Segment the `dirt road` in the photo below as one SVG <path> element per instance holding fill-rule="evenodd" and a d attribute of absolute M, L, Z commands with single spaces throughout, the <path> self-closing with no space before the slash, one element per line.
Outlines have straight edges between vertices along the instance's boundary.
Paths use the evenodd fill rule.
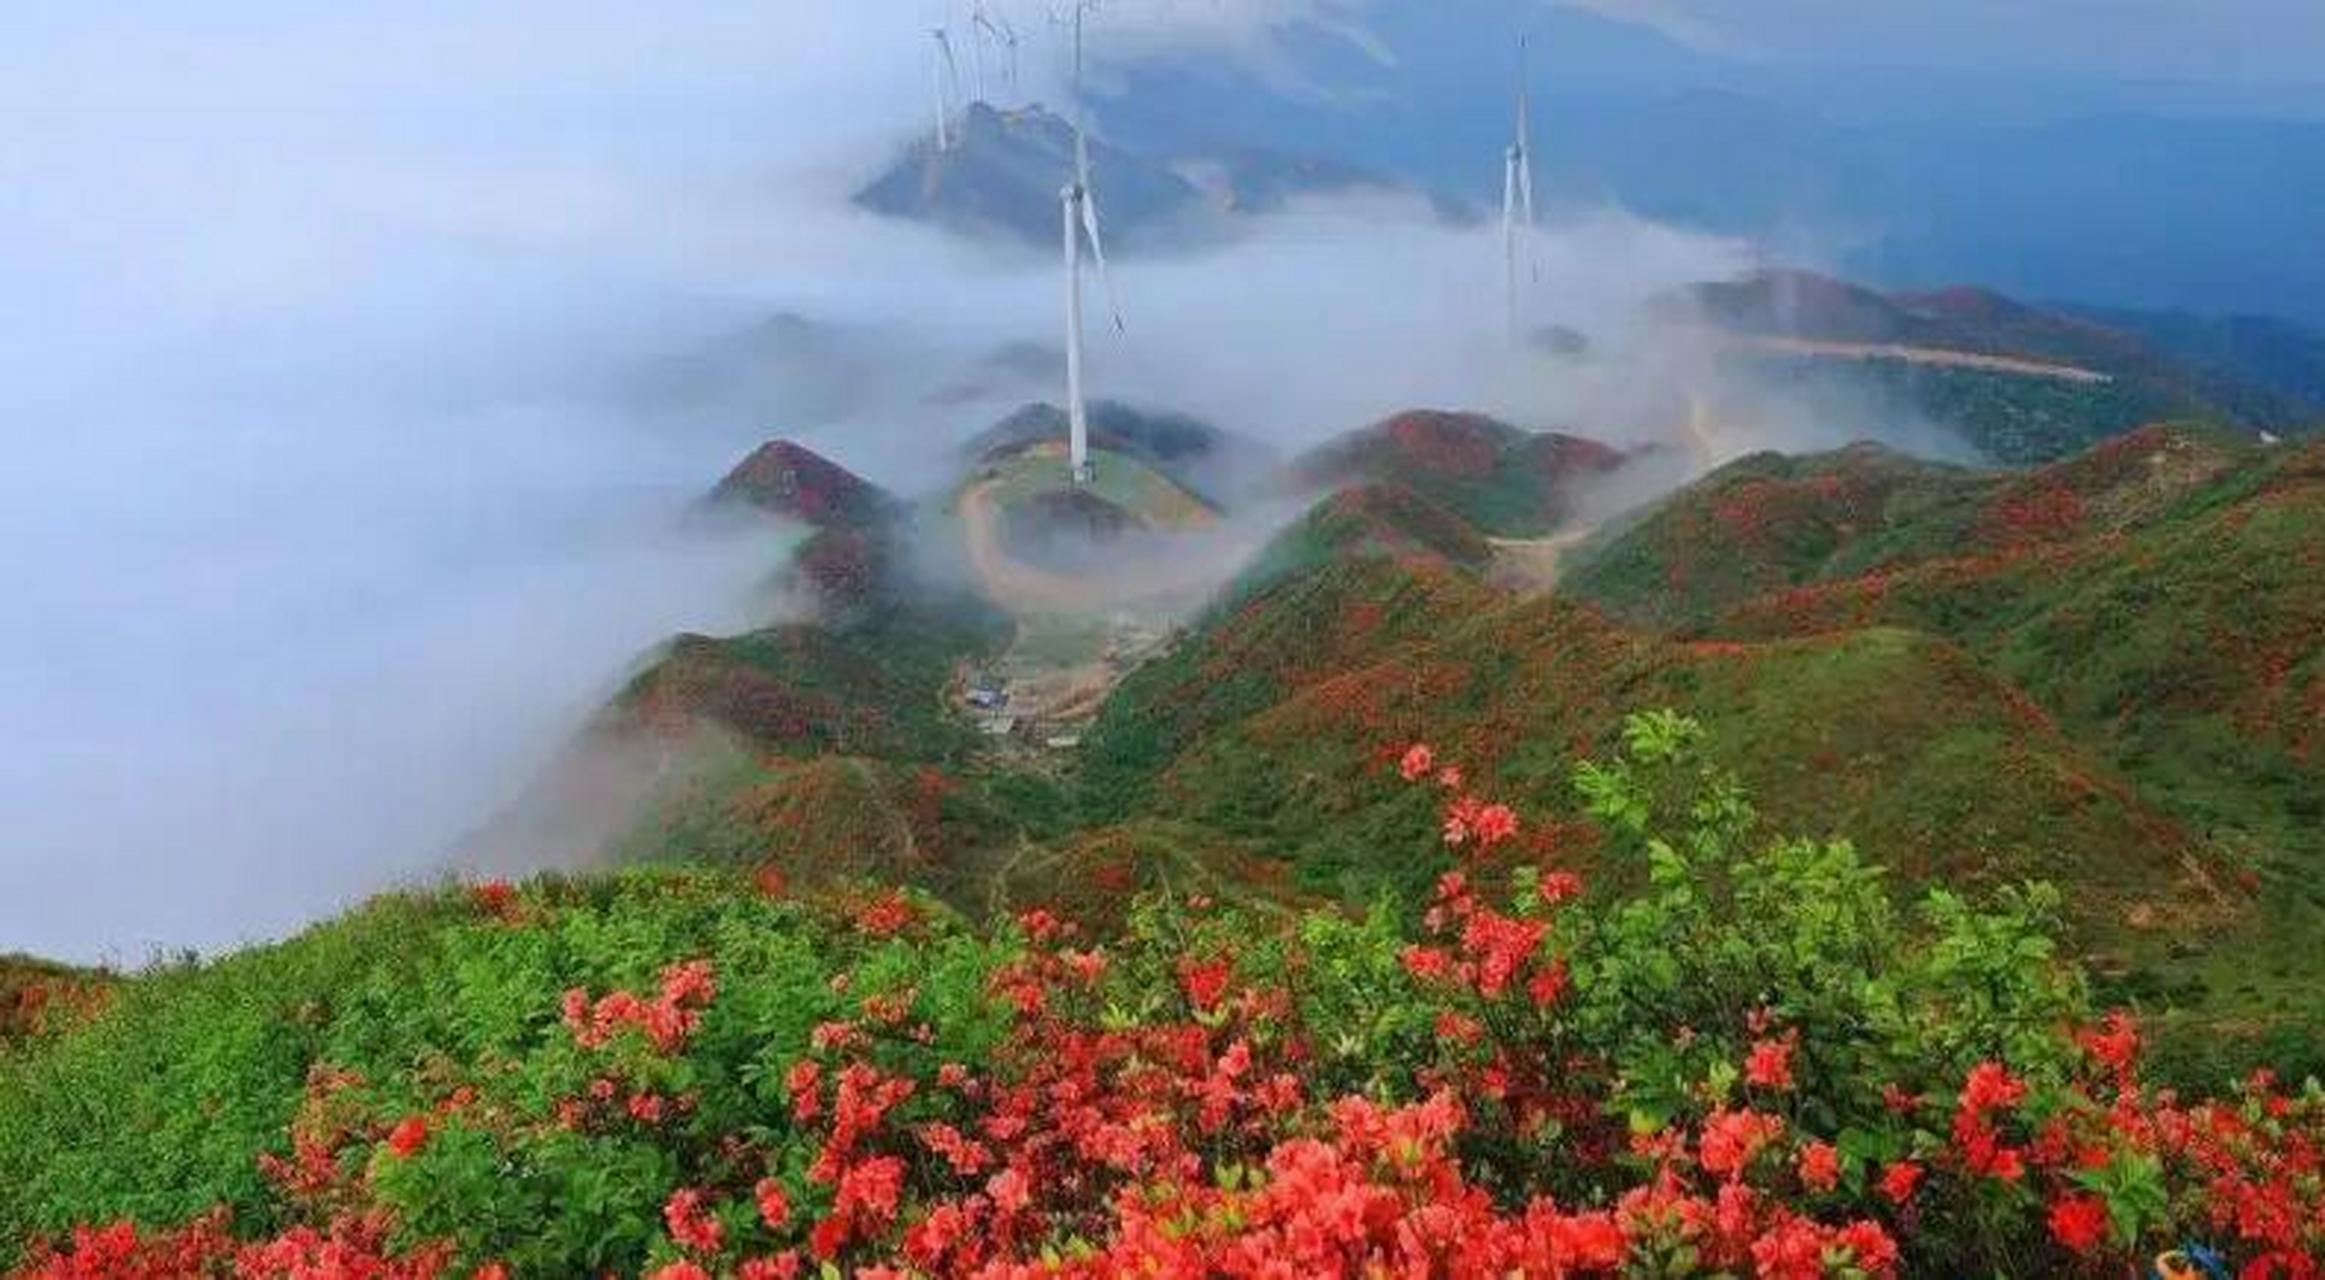
<path fill-rule="evenodd" d="M 1561 556 L 1597 532 L 1597 526 L 1593 525 L 1537 539 L 1488 538 L 1494 554 L 1490 575 L 1497 583 L 1525 595 L 1545 594 L 1556 588 Z"/>
<path fill-rule="evenodd" d="M 1159 555 L 1085 576 L 1066 575 L 1026 564 L 1011 557 L 1002 543 L 989 480 L 972 485 L 963 492 L 958 506 L 968 558 L 990 600 L 1015 614 L 1095 614 L 1176 597 L 1208 593 L 1222 577 L 1222 567 L 1212 555 Z"/>
<path fill-rule="evenodd" d="M 2099 385 L 2113 381 L 2110 375 L 2079 367 L 2019 358 L 1899 344 L 1839 342 L 1776 336 L 1740 336 L 1731 340 L 1738 346 L 1765 353 L 1845 359 L 1894 361 L 1940 367 L 1952 367 Z"/>

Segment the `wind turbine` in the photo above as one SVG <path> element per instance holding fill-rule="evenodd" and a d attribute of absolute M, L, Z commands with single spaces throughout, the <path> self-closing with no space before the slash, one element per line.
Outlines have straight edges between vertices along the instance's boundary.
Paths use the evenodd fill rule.
<path fill-rule="evenodd" d="M 1531 118 L 1527 40 L 1521 36 L 1518 53 L 1519 68 L 1514 143 L 1506 150 L 1503 214 L 1503 241 L 1509 330 L 1514 340 L 1523 338 L 1525 317 L 1523 300 L 1525 279 L 1535 278 L 1538 270 L 1532 255 L 1536 219 L 1531 147 Z M 1526 270 L 1521 273 L 1521 258 Z"/>
<path fill-rule="evenodd" d="M 972 63 L 975 91 L 975 101 L 989 102 L 985 60 L 986 37 L 992 26 L 986 16 L 983 0 L 972 0 L 970 26 L 972 45 Z"/>
<path fill-rule="evenodd" d="M 932 66 L 937 122 L 937 147 L 940 152 L 950 151 L 954 143 L 952 120 L 957 111 L 961 87 L 959 71 L 947 29 L 941 25 L 931 29 L 936 48 L 936 54 Z"/>
<path fill-rule="evenodd" d="M 1008 58 L 1007 83 L 1013 98 L 1018 86 L 1018 37 L 1014 28 L 1005 17 L 997 23 L 981 0 L 974 7 L 972 20 L 977 36 L 977 73 L 979 94 L 982 99 L 986 92 L 983 52 L 985 41 L 988 37 L 1006 49 Z"/>
<path fill-rule="evenodd" d="M 1069 457 L 1072 482 L 1079 487 L 1094 479 L 1088 455 L 1088 419 L 1083 387 L 1083 336 L 1082 242 L 1085 235 L 1117 332 L 1125 328 L 1105 261 L 1096 200 L 1092 184 L 1082 92 L 1084 18 L 1096 0 L 1074 0 L 1074 173 L 1061 192 L 1066 298 Z"/>

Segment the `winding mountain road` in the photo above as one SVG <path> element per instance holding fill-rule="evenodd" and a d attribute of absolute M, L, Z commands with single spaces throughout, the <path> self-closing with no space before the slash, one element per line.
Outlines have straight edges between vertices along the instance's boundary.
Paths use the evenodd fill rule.
<path fill-rule="evenodd" d="M 1223 568 L 1215 554 L 1197 554 L 1195 549 L 1182 549 L 1181 554 L 1153 555 L 1085 575 L 1069 575 L 1027 564 L 1009 555 L 999 531 L 999 513 L 993 500 L 994 481 L 974 483 L 962 492 L 957 508 L 970 564 L 990 600 L 1014 614 L 1097 614 L 1180 596 L 1208 594 L 1222 578 Z"/>
<path fill-rule="evenodd" d="M 1892 361 L 1929 366 L 1959 368 L 2088 384 L 2102 384 L 2114 381 L 2111 375 L 2080 367 L 2022 358 L 1893 343 L 1859 343 L 1776 336 L 1744 336 L 1733 339 L 1736 345 L 1763 353 L 1871 361 Z"/>

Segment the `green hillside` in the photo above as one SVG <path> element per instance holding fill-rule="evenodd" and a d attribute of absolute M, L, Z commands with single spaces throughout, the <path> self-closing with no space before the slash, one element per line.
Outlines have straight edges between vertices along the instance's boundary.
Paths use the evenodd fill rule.
<path fill-rule="evenodd" d="M 1304 491 L 1320 491 L 1369 483 L 1398 485 L 1469 522 L 1480 532 L 1494 536 L 1535 537 L 1550 533 L 1567 518 L 1574 489 L 1623 465 L 1623 455 L 1599 443 L 1570 436 L 1527 431 L 1479 414 L 1413 410 L 1343 436 L 1294 461 L 1291 484 Z"/>
<path fill-rule="evenodd" d="M 1574 591 L 1621 615 L 1679 627 L 1709 643 L 1842 634 L 1898 625 L 1954 641 L 2063 733 L 2093 752 L 2205 850 L 2208 888 L 2188 900 L 2248 899 L 2256 905 L 2249 929 L 2157 927 L 2188 963 L 2136 964 L 2125 980 L 2133 988 L 2197 981 L 2210 1001 L 2314 1019 L 2310 989 L 2324 960 L 2314 941 L 2325 927 L 2325 761 L 2316 750 L 2325 726 L 2325 455 L 2315 443 L 2302 448 L 2233 446 L 2205 433 L 2157 427 L 2032 473 L 1992 473 L 1840 554 L 1758 557 L 1749 543 L 1705 572 L 1687 530 L 1701 528 L 1733 493 L 1732 477 L 1717 476 L 1670 499 L 1652 517 L 1615 535 L 1569 583 Z M 1658 580 L 1713 584 L 1677 606 L 1650 585 Z"/>

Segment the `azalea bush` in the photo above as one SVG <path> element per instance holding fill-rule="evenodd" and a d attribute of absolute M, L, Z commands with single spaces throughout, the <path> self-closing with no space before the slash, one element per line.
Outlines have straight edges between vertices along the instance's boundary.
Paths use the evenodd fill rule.
<path fill-rule="evenodd" d="M 2098 1012 L 2050 943 L 2052 896 L 2031 885 L 1980 904 L 1939 893 L 1901 910 L 1875 870 L 1844 842 L 1753 843 L 1750 798 L 1696 756 L 1699 725 L 1656 713 L 1631 719 L 1619 754 L 1580 768 L 1573 781 L 1602 834 L 1594 868 L 1525 864 L 1527 817 L 1468 787 L 1461 763 L 1404 743 L 1380 783 L 1426 797 L 1456 863 L 1422 903 L 1291 914 L 1155 893 L 1104 934 L 1043 911 L 979 929 L 917 895 L 876 888 L 799 902 L 730 877 L 671 872 L 481 888 L 399 917 L 427 940 L 302 1001 L 304 1075 L 236 1075 L 234 1056 L 283 1046 L 209 1044 L 130 993 L 54 1043 L 0 1067 L 0 1212 L 30 1275 L 724 1276 L 869 1275 L 2114 1275 L 2153 1266 L 2173 1275 L 2313 1276 L 2325 1242 L 2325 1093 L 2259 1076 L 2210 1098 L 2183 1097 L 2143 1082 L 2137 1020 Z M 90 1113 L 36 1135 L 29 1111 L 90 1081 L 142 1031 L 166 1026 L 210 1058 L 118 1084 L 142 1107 L 278 1118 L 264 1139 L 153 1175 L 88 1158 L 134 1148 L 130 1125 Z M 57 1172 L 29 1157 L 36 1139 L 66 1153 Z"/>

